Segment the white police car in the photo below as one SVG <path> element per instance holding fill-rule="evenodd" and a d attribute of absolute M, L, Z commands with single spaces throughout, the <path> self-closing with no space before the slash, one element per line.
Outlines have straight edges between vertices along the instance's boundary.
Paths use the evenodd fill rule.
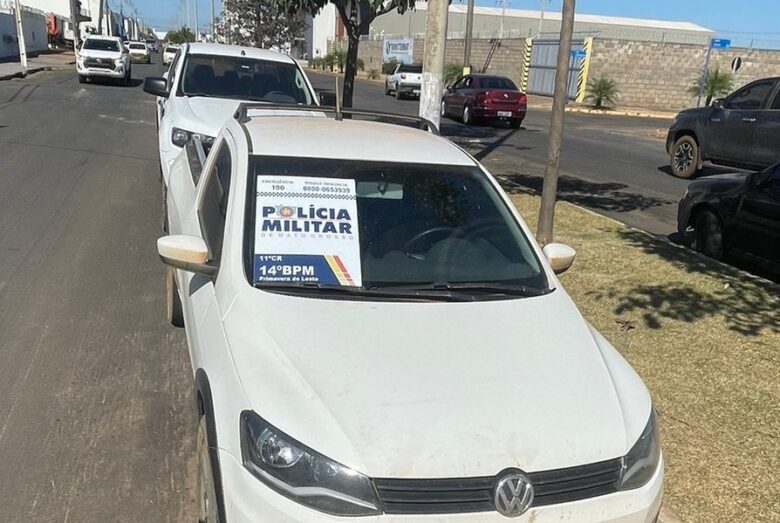
<path fill-rule="evenodd" d="M 556 243 L 541 249 L 499 185 L 469 154 L 434 134 L 392 124 L 328 118 L 307 113 L 279 117 L 242 105 L 220 132 L 203 166 L 195 145 L 186 148 L 171 170 L 168 198 L 170 235 L 158 239 L 159 254 L 172 271 L 185 322 L 200 416 L 198 440 L 200 521 L 240 522 L 322 522 L 349 521 L 394 522 L 501 522 L 506 520 L 646 523 L 655 521 L 661 506 L 663 470 L 651 397 L 639 377 L 613 347 L 585 321 L 555 276 L 573 263 L 574 250 Z"/>

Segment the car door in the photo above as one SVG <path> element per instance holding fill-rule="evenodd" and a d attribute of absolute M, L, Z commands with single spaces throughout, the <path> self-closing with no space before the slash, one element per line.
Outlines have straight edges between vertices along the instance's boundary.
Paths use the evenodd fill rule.
<path fill-rule="evenodd" d="M 162 138 L 163 119 L 170 104 L 170 98 L 174 97 L 178 78 L 178 66 L 181 61 L 183 51 L 181 47 L 177 52 L 168 69 L 166 79 L 166 86 L 169 93 L 168 97 L 157 97 L 158 111 L 158 132 L 161 134 L 159 143 L 166 143 Z"/>
<path fill-rule="evenodd" d="M 711 110 L 708 125 L 707 138 L 705 142 L 705 157 L 713 159 L 724 163 L 742 166 L 751 166 L 757 164 L 753 158 L 754 152 L 754 145 L 757 134 L 757 124 L 766 103 L 775 86 L 775 80 L 765 79 L 748 84 L 725 99 L 722 108 L 715 107 Z"/>
<path fill-rule="evenodd" d="M 469 90 L 473 82 L 473 77 L 469 76 L 463 76 L 454 87 L 454 90 L 451 97 L 451 102 L 448 103 L 451 114 L 457 115 L 461 115 L 466 104 Z"/>
<path fill-rule="evenodd" d="M 761 111 L 757 125 L 757 130 L 754 147 L 754 158 L 763 166 L 768 166 L 780 162 L 780 82 L 779 82 L 771 101 L 768 105 L 767 109 Z"/>
<path fill-rule="evenodd" d="M 736 218 L 737 232 L 736 239 L 739 248 L 768 260 L 776 262 L 780 261 L 780 163 L 760 173 L 755 174 L 747 184 L 738 208 Z"/>
<path fill-rule="evenodd" d="M 186 215 L 182 220 L 182 234 L 198 236 L 205 240 L 209 251 L 208 262 L 217 264 L 221 261 L 227 211 L 227 205 L 235 164 L 235 143 L 227 132 L 217 142 L 210 153 L 198 182 L 195 201 L 186 211 Z M 176 269 L 176 277 L 182 303 L 182 307 L 190 349 L 196 353 L 192 355 L 194 363 L 200 360 L 203 320 L 217 308 L 214 279 L 206 275 Z"/>

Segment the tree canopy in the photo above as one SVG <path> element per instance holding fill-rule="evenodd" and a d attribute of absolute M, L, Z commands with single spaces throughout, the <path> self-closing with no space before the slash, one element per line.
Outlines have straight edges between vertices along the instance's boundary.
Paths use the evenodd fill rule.
<path fill-rule="evenodd" d="M 250 46 L 262 48 L 271 48 L 289 52 L 297 39 L 303 38 L 305 26 L 302 16 L 297 12 L 289 10 L 283 5 L 265 0 L 225 0 L 223 6 L 223 13 L 218 28 L 219 36 L 231 44 Z"/>

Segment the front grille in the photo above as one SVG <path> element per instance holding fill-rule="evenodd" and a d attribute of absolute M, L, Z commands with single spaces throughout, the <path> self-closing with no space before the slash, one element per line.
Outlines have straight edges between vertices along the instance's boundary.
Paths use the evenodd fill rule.
<path fill-rule="evenodd" d="M 436 479 L 375 479 L 374 482 L 386 513 L 395 514 L 434 514 L 484 512 L 494 510 L 493 497 L 493 489 L 498 477 L 483 477 Z M 616 492 L 621 469 L 621 459 L 614 459 L 607 461 L 576 467 L 531 473 L 527 474 L 534 488 L 534 507 L 570 502 L 604 495 Z"/>
<path fill-rule="evenodd" d="M 105 58 L 86 58 L 84 61 L 84 65 L 89 68 L 96 68 L 111 69 L 111 70 L 115 69 L 115 64 L 113 59 Z"/>

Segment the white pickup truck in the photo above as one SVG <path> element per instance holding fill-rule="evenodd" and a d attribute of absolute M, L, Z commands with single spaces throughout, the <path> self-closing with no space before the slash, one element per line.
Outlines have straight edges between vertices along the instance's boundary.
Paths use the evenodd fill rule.
<path fill-rule="evenodd" d="M 388 95 L 394 92 L 396 99 L 400 100 L 405 96 L 414 96 L 418 97 L 420 93 L 422 78 L 422 65 L 406 64 L 398 64 L 392 74 L 388 75 L 385 82 L 385 94 Z"/>
<path fill-rule="evenodd" d="M 120 38 L 112 36 L 92 35 L 85 39 L 79 52 L 76 64 L 79 82 L 83 83 L 92 78 L 110 78 L 120 80 L 126 85 L 130 83 L 131 75 L 131 68 L 129 54 L 124 47 Z"/>

